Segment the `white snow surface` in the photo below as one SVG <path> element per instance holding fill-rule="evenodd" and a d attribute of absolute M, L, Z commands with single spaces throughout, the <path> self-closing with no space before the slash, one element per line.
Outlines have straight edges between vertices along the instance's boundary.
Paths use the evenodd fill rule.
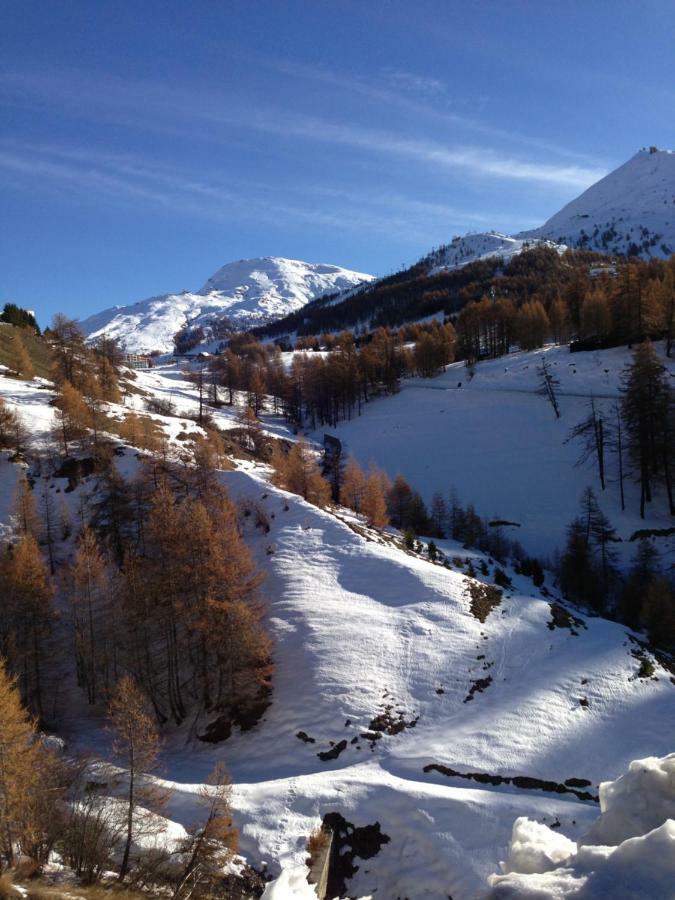
<path fill-rule="evenodd" d="M 487 878 L 507 856 L 514 820 L 523 817 L 544 824 L 560 823 L 560 833 L 577 844 L 597 819 L 597 804 L 568 793 L 553 793 L 506 784 L 484 784 L 424 768 L 433 763 L 465 774 L 520 775 L 562 783 L 571 778 L 588 780 L 587 792 L 596 794 L 599 780 L 618 777 L 634 759 L 672 754 L 675 684 L 655 660 L 655 678 L 640 679 L 631 636 L 624 626 L 574 612 L 581 622 L 574 628 L 551 628 L 550 601 L 507 567 L 514 584 L 483 624 L 471 614 L 463 565 L 447 569 L 403 550 L 393 537 L 370 532 L 347 510 L 322 511 L 269 484 L 267 468 L 247 463 L 221 477 L 235 500 L 258 503 L 267 513 L 271 530 L 264 534 L 245 516 L 243 533 L 265 577 L 263 592 L 267 624 L 274 641 L 275 670 L 272 703 L 259 724 L 217 746 L 185 742 L 185 733 L 167 734 L 164 777 L 174 790 L 167 812 L 167 841 L 196 820 L 198 793 L 215 761 L 223 760 L 232 774 L 234 815 L 241 834 L 241 850 L 248 861 L 290 881 L 305 861 L 307 838 L 327 812 L 338 811 L 357 827 L 377 822 L 390 839 L 373 859 L 363 860 L 349 886 L 350 895 L 425 900 L 477 900 L 488 895 Z M 40 434 L 52 418 L 51 395 L 42 384 L 0 377 L 0 392 Z M 67 734 L 74 746 L 89 746 L 105 760 L 108 738 L 82 702 Z M 142 373 L 142 386 L 164 396 L 173 391 L 183 415 L 189 411 L 188 387 L 175 370 Z M 372 742 L 367 738 L 372 719 L 386 708 L 416 725 Z M 0 459 L 0 497 L 14 489 L 17 465 Z M 488 367 L 496 396 L 486 422 L 511 394 L 498 388 L 502 372 Z M 585 370 L 589 383 L 602 382 L 611 352 Z M 438 542 L 448 557 L 483 559 L 452 542 Z M 534 354 L 499 362 L 501 367 L 513 363 L 526 381 Z M 173 438 L 187 420 L 156 418 Z M 94 491 L 95 479 L 66 495 L 76 510 L 81 493 Z M 136 456 L 127 450 L 116 462 L 131 474 Z M 559 838 L 545 865 L 557 865 L 565 845 Z M 347 742 L 336 759 L 322 761 L 317 754 Z M 518 457 L 492 454 L 493 465 L 510 467 Z M 468 701 L 471 686 L 488 676 L 492 681 Z M 664 847 L 669 836 L 659 832 L 644 839 Z M 494 432 L 497 443 L 507 428 L 506 411 Z M 444 390 L 408 396 L 415 407 L 422 396 L 448 393 Z M 372 403 L 372 409 L 398 403 L 399 397 Z M 633 860 L 641 851 L 628 849 L 626 859 Z M 604 790 L 610 816 L 612 791 Z M 537 429 L 528 432 L 533 443 L 539 441 Z M 441 447 L 453 443 L 451 429 Z M 297 738 L 302 730 L 313 742 Z M 544 442 L 539 455 L 551 452 Z"/>
<path fill-rule="evenodd" d="M 462 503 L 472 503 L 480 515 L 519 524 L 506 529 L 509 537 L 519 540 L 528 552 L 544 557 L 563 547 L 566 527 L 578 511 L 579 499 L 586 486 L 593 486 L 601 506 L 625 542 L 615 545 L 621 555 L 631 555 L 636 545 L 627 540 L 636 530 L 647 527 L 668 529 L 672 524 L 665 499 L 659 494 L 648 508 L 646 521 L 639 520 L 639 491 L 633 480 L 626 479 L 626 511 L 621 511 L 615 454 L 607 456 L 608 480 L 606 491 L 601 491 L 593 461 L 577 467 L 582 448 L 578 442 L 567 442 L 571 429 L 588 415 L 590 394 L 609 420 L 620 397 L 621 373 L 631 361 L 632 353 L 625 348 L 571 354 L 568 348 L 550 346 L 539 351 L 518 352 L 476 364 L 473 379 L 463 362 L 450 365 L 442 375 L 432 379 L 404 379 L 399 394 L 373 400 L 362 407 L 362 415 L 314 433 L 320 441 L 325 431 L 337 435 L 364 467 L 374 460 L 392 478 L 400 471 L 428 504 L 437 490 L 446 498 L 453 487 Z M 557 419 L 551 406 L 539 393 L 538 371 L 544 358 L 557 381 L 561 418 Z M 675 378 L 675 363 L 666 357 L 662 343 L 654 345 L 668 372 Z M 658 550 L 669 553 L 672 539 L 662 538 Z"/>
<path fill-rule="evenodd" d="M 81 322 L 81 326 L 90 340 L 103 335 L 119 338 L 129 352 L 148 353 L 156 349 L 166 354 L 173 349 L 173 336 L 185 325 L 203 326 L 207 332 L 214 319 L 226 317 L 236 329 L 240 330 L 267 323 L 297 310 L 310 301 L 325 294 L 347 290 L 362 282 L 372 280 L 372 276 L 327 264 L 315 264 L 278 257 L 263 257 L 230 263 L 218 270 L 199 291 L 163 295 L 143 300 L 129 306 L 114 307 L 93 315 Z"/>
<path fill-rule="evenodd" d="M 624 164 L 611 172 L 554 215 L 541 227 L 521 233 L 515 237 L 526 239 L 547 239 L 575 247 L 581 247 L 608 253 L 627 253 L 633 243 L 641 256 L 663 258 L 675 253 L 675 153 L 670 150 L 642 149 Z"/>
<path fill-rule="evenodd" d="M 507 265 L 514 257 L 527 250 L 542 246 L 550 247 L 562 253 L 567 249 L 566 245 L 543 239 L 524 239 L 513 237 L 497 232 L 482 232 L 480 233 L 471 233 L 453 239 L 450 244 L 441 247 L 431 253 L 425 260 L 430 267 L 428 274 L 433 275 L 442 272 L 460 268 L 470 263 L 499 257 Z"/>
<path fill-rule="evenodd" d="M 509 898 L 577 898 L 581 900 L 602 900 L 609 897 L 625 900 L 672 900 L 675 895 L 675 753 L 663 758 L 652 757 L 631 762 L 628 772 L 615 781 L 600 784 L 601 815 L 587 834 L 576 844 L 550 828 L 525 818 L 518 818 L 514 824 L 508 859 L 502 865 L 504 874 L 490 877 L 493 900 Z"/>
<path fill-rule="evenodd" d="M 264 507 L 272 523 L 269 535 L 249 529 L 246 536 L 266 574 L 265 592 L 276 663 L 273 704 L 253 731 L 234 735 L 221 747 L 186 751 L 182 740 L 167 754 L 168 774 L 176 790 L 169 815 L 180 822 L 189 821 L 194 795 L 215 757 L 224 758 L 233 775 L 236 820 L 241 830 L 241 850 L 250 861 L 267 860 L 271 871 L 304 863 L 306 838 L 328 811 L 338 811 L 357 826 L 377 822 L 391 839 L 370 861 L 361 862 L 349 893 L 392 897 L 474 899 L 484 895 L 487 876 L 505 856 L 513 820 L 521 815 L 548 824 L 557 820 L 571 841 L 588 830 L 598 808 L 571 795 L 485 785 L 423 769 L 434 762 L 464 773 L 519 774 L 561 783 L 570 778 L 588 779 L 591 794 L 600 778 L 617 775 L 636 757 L 671 750 L 673 734 L 666 724 L 675 712 L 675 686 L 657 665 L 657 681 L 636 679 L 638 664 L 625 628 L 605 620 L 584 618 L 576 636 L 568 629 L 549 629 L 550 602 L 532 594 L 532 584 L 514 575 L 514 587 L 482 625 L 470 612 L 464 576 L 410 555 L 371 533 L 358 534 L 345 522 L 267 484 L 263 471 L 253 467 L 222 476 L 234 497 L 251 497 Z M 373 717 L 389 704 L 416 726 L 370 744 L 364 736 Z M 346 745 L 336 760 L 321 761 L 317 755 L 345 739 Z M 491 684 L 465 703 L 473 682 L 490 675 Z M 463 552 L 458 546 L 441 544 L 450 555 Z M 302 730 L 314 743 L 297 739 Z"/>
<path fill-rule="evenodd" d="M 295 867 L 283 869 L 279 877 L 268 883 L 262 896 L 261 900 L 316 900 L 317 896 L 315 889 L 307 883 L 307 869 L 304 865 Z"/>

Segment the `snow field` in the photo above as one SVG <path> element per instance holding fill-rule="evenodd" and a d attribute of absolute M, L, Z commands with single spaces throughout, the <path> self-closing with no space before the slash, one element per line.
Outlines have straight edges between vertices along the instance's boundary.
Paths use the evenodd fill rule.
<path fill-rule="evenodd" d="M 603 510 L 626 543 L 614 545 L 623 560 L 631 559 L 636 545 L 626 541 L 638 528 L 668 528 L 671 524 L 664 499 L 657 496 L 644 521 L 639 519 L 639 496 L 636 484 L 626 479 L 627 510 L 621 511 L 614 455 L 608 454 L 607 466 L 610 482 L 602 493 L 592 460 L 580 467 L 575 466 L 582 449 L 578 442 L 566 442 L 572 428 L 589 414 L 588 403 L 592 392 L 605 416 L 610 420 L 620 395 L 620 375 L 632 357 L 626 348 L 574 354 L 564 347 L 548 347 L 544 351 L 522 352 L 477 364 L 473 379 L 463 363 L 452 364 L 436 379 L 406 379 L 398 395 L 375 400 L 364 406 L 362 415 L 328 430 L 339 438 L 364 467 L 374 460 L 393 478 L 400 471 L 428 504 L 437 490 L 447 498 L 452 487 L 463 504 L 473 503 L 479 515 L 519 523 L 520 527 L 506 528 L 507 536 L 518 540 L 530 554 L 547 558 L 564 545 L 566 527 L 578 511 L 579 499 L 586 486 L 592 486 Z M 557 389 L 562 416 L 558 420 L 546 399 L 538 395 L 538 367 L 543 356 L 561 385 Z M 658 546 L 665 556 L 672 552 L 672 540 L 662 539 Z M 675 362 L 667 360 L 660 344 L 658 350 L 671 375 L 675 375 Z M 323 429 L 315 434 L 321 440 Z"/>
<path fill-rule="evenodd" d="M 167 839 L 195 820 L 198 789 L 217 759 L 224 760 L 233 777 L 235 820 L 241 831 L 241 851 L 254 866 L 262 863 L 292 884 L 304 862 L 307 837 L 327 812 L 338 811 L 357 826 L 378 822 L 390 840 L 373 859 L 361 861 L 349 890 L 361 896 L 474 899 L 487 895 L 487 878 L 507 856 L 514 820 L 524 817 L 540 824 L 560 822 L 560 834 L 577 843 L 591 828 L 599 807 L 570 793 L 551 793 L 507 783 L 481 784 L 424 767 L 438 764 L 465 775 L 522 776 L 561 783 L 572 778 L 591 782 L 586 790 L 595 795 L 600 779 L 618 776 L 633 759 L 671 752 L 675 689 L 669 674 L 657 665 L 654 679 L 636 679 L 639 667 L 627 629 L 602 619 L 581 617 L 577 627 L 550 629 L 551 607 L 528 580 L 507 570 L 514 583 L 482 624 L 471 613 L 462 568 L 446 569 L 396 547 L 392 540 L 360 527 L 352 514 L 322 511 L 267 483 L 267 468 L 248 463 L 221 475 L 233 498 L 263 506 L 272 526 L 266 535 L 248 523 L 245 536 L 266 578 L 263 590 L 275 659 L 273 702 L 258 725 L 218 746 L 185 745 L 183 734 L 167 735 L 164 776 L 175 790 L 168 810 Z M 532 353 L 479 366 L 470 386 L 451 393 L 478 401 L 484 395 L 506 404 L 516 395 L 552 414 L 543 399 L 532 395 Z M 43 429 L 51 416 L 50 393 L 42 386 L 0 377 L 0 389 L 28 421 Z M 138 384 L 158 395 L 179 390 L 181 411 L 190 412 L 189 386 L 160 368 L 140 376 Z M 93 746 L 104 759 L 107 747 L 98 723 L 83 716 L 71 724 L 71 744 Z M 607 364 L 590 356 L 575 363 L 587 383 L 604 382 Z M 358 425 L 379 409 L 391 409 L 395 421 L 397 403 L 410 396 L 407 385 L 397 397 L 372 403 Z M 374 718 L 385 713 L 403 729 L 373 740 Z M 422 396 L 443 396 L 455 377 L 452 368 L 438 381 L 441 391 L 420 387 Z M 438 544 L 448 557 L 482 559 L 449 541 Z M 15 465 L 0 461 L 3 501 Z M 570 362 L 570 355 L 548 350 L 552 366 Z M 492 681 L 468 700 L 472 686 L 489 677 Z M 506 390 L 500 387 L 505 366 L 512 377 Z M 93 482 L 68 495 L 74 502 Z M 167 419 L 167 428 L 181 428 L 181 419 Z M 132 452 L 117 461 L 133 468 Z M 414 435 L 423 437 L 421 412 Z M 317 756 L 338 748 L 332 760 Z M 459 484 L 464 502 L 474 498 Z"/>

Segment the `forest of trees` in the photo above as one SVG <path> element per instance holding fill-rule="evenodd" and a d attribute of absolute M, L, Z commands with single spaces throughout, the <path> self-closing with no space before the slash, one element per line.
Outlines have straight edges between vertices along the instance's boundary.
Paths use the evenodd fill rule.
<path fill-rule="evenodd" d="M 14 897 L 2 875 L 7 871 L 26 877 L 36 876 L 54 851 L 85 885 L 94 884 L 115 871 L 119 882 L 181 900 L 217 897 L 224 867 L 237 848 L 238 836 L 230 813 L 230 780 L 222 766 L 217 764 L 199 795 L 200 816 L 176 848 L 158 846 L 152 853 L 138 853 L 139 841 L 158 838 L 162 826 L 159 817 L 170 797 L 170 792 L 144 776 L 158 772 L 162 740 L 155 717 L 143 693 L 130 676 L 122 676 L 110 693 L 105 712 L 114 758 L 125 771 L 118 802 L 111 802 L 101 785 L 91 779 L 87 757 L 66 756 L 43 739 L 36 720 L 25 710 L 17 684 L 0 658 L 0 884 L 1 889 Z"/>
<path fill-rule="evenodd" d="M 607 408 L 592 396 L 589 400 L 589 415 L 572 429 L 570 439 L 579 441 L 582 451 L 578 463 L 593 461 L 600 491 L 614 490 L 618 492 L 622 510 L 626 508 L 626 484 L 633 480 L 639 487 L 639 514 L 644 520 L 647 504 L 658 503 L 671 517 L 675 512 L 673 502 L 672 469 L 675 458 L 675 416 L 674 391 L 666 370 L 649 340 L 636 346 L 632 361 L 623 374 L 621 399 Z M 672 583 L 659 571 L 658 554 L 648 535 L 642 536 L 630 573 L 624 579 L 617 566 L 616 531 L 601 510 L 594 492 L 589 486 L 582 498 L 580 513 L 569 526 L 566 545 L 561 558 L 560 580 L 564 592 L 576 601 L 586 603 L 600 613 L 615 615 L 635 627 L 646 626 L 653 641 L 667 648 L 675 648 L 675 596 Z"/>
<path fill-rule="evenodd" d="M 5 303 L 2 311 L 0 314 L 0 321 L 14 326 L 31 328 L 35 333 L 40 334 L 40 329 L 33 313 L 20 307 L 13 303 Z"/>
<path fill-rule="evenodd" d="M 273 344 L 262 345 L 252 334 L 234 335 L 224 353 L 213 357 L 208 365 L 197 363 L 190 376 L 198 389 L 199 396 L 212 402 L 234 403 L 235 392 L 244 392 L 248 405 L 257 417 L 268 397 L 272 400 L 274 413 L 283 413 L 292 424 L 302 427 L 334 426 L 341 420 L 360 414 L 363 405 L 376 395 L 395 393 L 399 388 L 401 378 L 412 374 L 428 378 L 440 373 L 455 357 L 455 332 L 451 323 L 432 323 L 406 326 L 394 332 L 382 327 L 360 340 L 350 332 L 298 341 L 298 349 L 308 352 L 296 354 L 289 369 L 284 366 L 280 348 Z M 330 352 L 312 353 L 321 347 Z"/>
<path fill-rule="evenodd" d="M 140 886 L 161 884 L 172 897 L 210 897 L 238 840 L 229 812 L 229 780 L 222 766 L 216 769 L 199 799 L 204 813 L 180 848 L 139 856 L 138 837 L 161 828 L 159 814 L 166 799 L 144 776 L 156 769 L 164 730 L 180 727 L 188 739 L 222 740 L 234 726 L 251 727 L 270 703 L 272 648 L 263 623 L 260 576 L 241 534 L 242 513 L 216 474 L 223 460 L 217 433 L 195 436 L 190 454 L 171 454 L 150 417 L 130 410 L 120 423 L 107 408 L 130 386 L 121 379 L 119 347 L 112 340 L 87 345 L 77 323 L 58 315 L 46 333 L 53 360 L 55 426 L 51 446 L 34 446 L 20 414 L 0 401 L 0 446 L 16 462 L 29 462 L 18 482 L 11 511 L 14 528 L 0 547 L 0 869 L 31 865 L 37 871 L 55 849 L 84 882 L 94 882 L 114 869 L 122 881 Z M 80 702 L 107 719 L 114 753 L 126 772 L 115 803 L 91 777 L 88 761 L 67 757 L 40 737 L 42 728 L 58 732 L 73 703 Z M 94 473 L 96 489 L 91 497 L 81 494 L 76 514 L 51 476 L 56 472 L 75 478 Z M 131 476 L 123 477 L 115 462 L 121 451 L 114 434 L 147 452 L 137 457 Z"/>
<path fill-rule="evenodd" d="M 264 624 L 260 576 L 241 533 L 245 512 L 233 502 L 217 473 L 225 464 L 225 439 L 211 423 L 211 407 L 244 402 L 235 432 L 241 451 L 271 464 L 273 482 L 322 508 L 336 502 L 356 512 L 370 529 L 399 528 L 409 549 L 423 550 L 416 536 L 426 536 L 428 559 L 439 561 L 434 539 L 450 537 L 544 583 L 543 567 L 505 534 L 504 523 L 485 520 L 451 493 L 434 495 L 429 506 L 400 473 L 391 480 L 374 465 L 365 472 L 354 458 L 323 463 L 308 442 L 274 441 L 264 433 L 258 416 L 265 410 L 282 414 L 297 427 L 330 425 L 356 414 L 376 394 L 395 392 L 404 375 L 434 376 L 460 352 L 469 361 L 506 352 L 513 341 L 535 347 L 556 329 L 562 340 L 571 330 L 569 297 L 558 295 L 551 304 L 536 296 L 516 308 L 509 299 L 480 300 L 465 307 L 454 325 L 434 321 L 356 335 L 349 332 L 300 339 L 289 368 L 276 345 L 263 345 L 251 334 L 234 335 L 224 353 L 191 366 L 188 375 L 199 403 L 194 418 L 205 430 L 191 441 L 191 453 L 170 453 L 163 430 L 136 405 L 119 420 L 108 408 L 133 387 L 121 374 L 121 353 L 114 340 L 88 345 L 75 322 L 59 315 L 45 334 L 53 359 L 55 425 L 52 446 L 36 453 L 20 416 L 0 401 L 0 447 L 31 466 L 19 480 L 12 508 L 14 532 L 0 549 L 0 715 L 6 726 L 0 738 L 0 866 L 12 866 L 18 853 L 39 867 L 55 847 L 84 881 L 95 881 L 115 867 L 120 879 L 140 884 L 166 877 L 174 897 L 207 896 L 223 860 L 237 844 L 229 812 L 229 780 L 219 768 L 203 798 L 205 814 L 175 858 L 140 859 L 133 851 L 138 834 L 153 827 L 167 797 L 138 775 L 156 770 L 163 731 L 180 728 L 187 737 L 213 742 L 257 721 L 270 701 L 273 651 Z M 580 442 L 581 460 L 594 462 L 599 491 L 618 490 L 624 507 L 628 481 L 639 484 L 641 516 L 650 503 L 664 503 L 672 516 L 673 396 L 665 370 L 648 340 L 638 344 L 624 376 L 621 399 L 609 408 L 590 397 L 588 416 L 573 428 L 569 439 Z M 654 645 L 675 650 L 675 603 L 672 584 L 648 535 L 636 541 L 634 559 L 627 573 L 617 566 L 616 533 L 589 487 L 555 568 L 561 590 L 573 601 L 647 631 Z M 115 753 L 127 773 L 113 812 L 87 776 L 87 761 L 67 760 L 37 736 L 42 727 L 58 729 L 68 698 L 62 688 L 71 678 L 83 703 L 107 721 Z M 48 476 L 70 464 L 76 484 L 79 470 L 96 476 L 96 493 L 74 513 Z M 125 477 L 116 462 L 122 450 L 111 434 L 143 451 Z M 609 322 L 619 322 L 618 281 L 597 283 L 591 299 L 596 306 L 603 291 L 614 292 Z M 646 281 L 642 323 L 666 307 Z M 17 327 L 15 376 L 31 378 Z M 158 413 L 174 415 L 170 402 L 152 399 Z M 263 511 L 257 510 L 252 527 L 270 529 Z M 56 800 L 63 815 L 48 815 Z"/>
<path fill-rule="evenodd" d="M 666 351 L 670 356 L 675 324 L 675 263 L 671 260 L 667 262 L 643 263 L 633 262 L 622 265 L 616 278 L 605 275 L 592 280 L 579 278 L 575 281 L 561 282 L 554 294 L 547 291 L 535 292 L 526 299 L 498 296 L 495 300 L 488 297 L 466 304 L 455 320 L 459 357 L 472 361 L 486 357 L 494 358 L 508 353 L 511 346 L 516 343 L 524 350 L 534 349 L 551 340 L 564 344 L 574 335 L 589 347 L 637 343 L 648 337 L 665 337 Z"/>
<path fill-rule="evenodd" d="M 640 340 L 646 336 L 664 336 L 670 356 L 675 308 L 675 260 L 614 259 L 617 276 L 591 277 L 590 269 L 608 261 L 602 255 L 574 249 L 561 255 L 551 248 L 533 248 L 515 257 L 506 264 L 497 258 L 471 263 L 459 269 L 429 274 L 433 260 L 422 260 L 409 269 L 367 285 L 340 302 L 322 297 L 292 315 L 258 330 L 258 334 L 276 338 L 288 334 L 311 335 L 350 328 L 357 334 L 382 326 L 393 328 L 433 315 L 454 321 L 469 305 L 478 305 L 465 319 L 466 333 L 457 326 L 461 358 L 473 352 L 487 356 L 508 352 L 507 341 L 524 340 L 524 345 L 535 346 L 542 329 L 545 338 L 565 343 L 572 335 L 608 345 Z M 520 315 L 521 308 L 529 304 L 529 309 Z M 487 305 L 501 306 L 490 312 Z"/>

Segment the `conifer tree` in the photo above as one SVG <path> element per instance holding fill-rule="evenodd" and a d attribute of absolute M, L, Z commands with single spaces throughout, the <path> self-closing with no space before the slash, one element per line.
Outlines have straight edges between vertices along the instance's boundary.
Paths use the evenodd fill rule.
<path fill-rule="evenodd" d="M 57 539 L 58 531 L 57 511 L 53 495 L 46 482 L 42 489 L 41 502 L 42 534 L 41 537 L 43 545 L 47 547 L 47 555 L 49 562 L 50 572 L 52 576 L 56 573 L 56 554 L 55 547 Z"/>
<path fill-rule="evenodd" d="M 589 458 L 594 457 L 597 465 L 601 489 L 605 491 L 605 451 L 607 436 L 602 410 L 598 408 L 595 399 L 592 395 L 589 401 L 590 414 L 573 428 L 567 440 L 578 439 L 582 442 L 582 452 L 575 465 L 583 465 Z"/>
<path fill-rule="evenodd" d="M 549 312 L 549 318 L 553 340 L 558 344 L 566 343 L 569 339 L 570 333 L 570 317 L 568 305 L 562 298 L 558 297 L 551 305 Z"/>
<path fill-rule="evenodd" d="M 22 339 L 20 328 L 14 328 L 11 345 L 11 368 L 19 375 L 27 380 L 31 380 L 34 376 L 34 370 L 32 362 Z"/>
<path fill-rule="evenodd" d="M 432 526 L 436 537 L 444 537 L 446 526 L 448 513 L 444 499 L 440 492 L 436 492 L 432 499 L 431 515 L 430 517 Z"/>
<path fill-rule="evenodd" d="M 582 337 L 604 338 L 609 334 L 612 328 L 612 319 L 609 304 L 605 293 L 600 286 L 587 295 L 582 304 L 580 313 L 581 319 L 580 325 Z"/>
<path fill-rule="evenodd" d="M 222 763 L 217 763 L 198 793 L 199 804 L 203 811 L 203 820 L 188 829 L 188 836 L 181 849 L 186 861 L 173 895 L 178 900 L 189 898 L 212 897 L 214 887 L 222 878 L 223 870 L 238 847 L 238 832 L 232 821 L 231 808 L 231 781 Z"/>
<path fill-rule="evenodd" d="M 62 442 L 64 454 L 69 455 L 72 443 L 83 443 L 90 420 L 90 414 L 82 394 L 74 387 L 72 383 L 66 380 L 61 383 L 55 401 L 56 410 L 57 432 Z"/>
<path fill-rule="evenodd" d="M 657 577 L 650 582 L 646 589 L 641 612 L 641 620 L 648 632 L 651 642 L 671 652 L 675 649 L 675 595 L 671 583 L 663 577 Z"/>
<path fill-rule="evenodd" d="M 383 481 L 379 472 L 371 470 L 366 481 L 361 503 L 361 511 L 367 519 L 370 526 L 379 529 L 384 528 L 389 522 L 389 518 L 387 512 L 387 504 Z"/>
<path fill-rule="evenodd" d="M 399 472 L 395 477 L 387 498 L 387 505 L 389 516 L 393 525 L 399 529 L 406 528 L 410 522 L 410 515 L 413 498 L 413 492 L 409 484 Z"/>
<path fill-rule="evenodd" d="M 659 557 L 657 549 L 649 538 L 643 537 L 639 542 L 620 598 L 620 609 L 622 620 L 634 628 L 640 627 L 642 617 L 642 610 L 646 592 L 650 585 L 657 576 L 659 571 Z"/>
<path fill-rule="evenodd" d="M 20 416 L 0 398 L 0 448 L 10 449 L 20 453 L 24 451 L 28 444 L 28 437 L 26 429 Z"/>
<path fill-rule="evenodd" d="M 283 470 L 278 476 L 281 485 L 291 492 L 298 494 L 311 503 L 320 507 L 326 506 L 330 501 L 330 485 L 322 476 L 315 456 L 304 440 L 300 439 L 292 447 L 286 457 Z"/>
<path fill-rule="evenodd" d="M 59 803 L 64 787 L 59 776 L 59 766 L 55 755 L 37 737 L 35 724 L 22 704 L 16 680 L 9 675 L 4 660 L 0 657 L 0 785 L 0 870 L 13 864 L 18 854 L 24 854 L 40 864 L 45 862 L 54 837 L 54 827 L 59 817 Z"/>
<path fill-rule="evenodd" d="M 22 534 L 30 534 L 36 539 L 39 537 L 41 526 L 32 489 L 28 480 L 24 474 L 20 479 L 16 488 L 12 512 L 19 529 Z"/>
<path fill-rule="evenodd" d="M 55 616 L 54 599 L 54 588 L 34 537 L 29 533 L 23 535 L 17 545 L 6 552 L 0 576 L 5 615 L 11 624 L 11 634 L 2 636 L 11 669 L 19 678 L 23 696 L 27 705 L 40 719 L 44 719 L 45 685 L 47 645 Z"/>
<path fill-rule="evenodd" d="M 517 313 L 517 330 L 521 349 L 530 350 L 542 346 L 550 333 L 551 328 L 547 313 L 540 299 L 525 302 Z"/>
<path fill-rule="evenodd" d="M 654 484 L 661 482 L 665 487 L 670 513 L 675 515 L 675 500 L 672 487 L 673 447 L 673 436 L 675 432 L 673 396 L 673 391 L 663 366 L 660 362 L 651 343 L 645 340 L 635 351 L 632 363 L 625 372 L 623 382 L 623 394 L 621 406 L 628 448 L 638 474 L 640 489 L 640 517 L 644 518 L 646 504 L 652 501 Z"/>
<path fill-rule="evenodd" d="M 353 457 L 349 457 L 345 466 L 344 477 L 341 494 L 343 504 L 356 512 L 360 512 L 366 486 L 366 477 L 360 465 Z"/>
<path fill-rule="evenodd" d="M 62 314 L 58 313 L 54 317 L 51 327 L 45 334 L 52 348 L 54 356 L 53 379 L 59 386 L 66 381 L 75 387 L 81 390 L 88 373 L 90 358 L 86 345 L 84 335 L 76 320 L 70 319 Z"/>
<path fill-rule="evenodd" d="M 160 739 L 153 715 L 149 710 L 144 696 L 131 677 L 125 675 L 114 688 L 108 710 L 108 721 L 113 740 L 113 751 L 125 769 L 128 781 L 125 796 L 125 828 L 123 854 L 118 878 L 122 882 L 129 871 L 131 847 L 135 837 L 153 827 L 152 816 L 161 809 L 167 798 L 165 792 L 160 791 L 146 780 L 141 782 L 140 776 L 154 772 L 158 766 L 160 750 Z"/>
<path fill-rule="evenodd" d="M 85 527 L 79 537 L 75 557 L 66 577 L 67 594 L 71 604 L 78 682 L 86 691 L 89 703 L 93 705 L 108 688 L 115 675 L 113 635 L 114 627 L 115 606 L 111 601 L 111 583 L 94 533 L 89 527 Z"/>

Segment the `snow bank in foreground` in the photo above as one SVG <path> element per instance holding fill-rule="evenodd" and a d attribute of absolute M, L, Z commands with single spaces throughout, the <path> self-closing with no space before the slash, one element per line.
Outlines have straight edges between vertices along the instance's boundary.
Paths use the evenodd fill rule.
<path fill-rule="evenodd" d="M 617 845 L 629 838 L 639 836 L 658 827 L 667 819 L 675 819 L 675 753 L 663 758 L 652 757 L 632 762 L 627 773 L 613 782 L 605 782 L 600 785 L 600 801 L 602 814 L 590 830 L 585 843 Z"/>
<path fill-rule="evenodd" d="M 317 896 L 314 887 L 307 882 L 307 867 L 298 866 L 298 867 L 283 869 L 279 877 L 267 885 L 263 894 L 261 900 L 316 900 Z"/>
<path fill-rule="evenodd" d="M 279 877 L 267 885 L 260 900 L 316 900 L 315 888 L 307 882 L 307 869 L 303 866 L 283 869 Z M 371 897 L 363 897 L 359 900 L 371 900 Z"/>
<path fill-rule="evenodd" d="M 509 856 L 502 867 L 505 874 L 491 876 L 492 898 L 574 898 L 589 900 L 611 897 L 630 899 L 669 900 L 675 899 L 675 753 L 663 758 L 652 757 L 631 763 L 628 772 L 615 781 L 600 784 L 601 816 L 578 845 L 543 825 L 521 817 L 514 824 Z"/>

